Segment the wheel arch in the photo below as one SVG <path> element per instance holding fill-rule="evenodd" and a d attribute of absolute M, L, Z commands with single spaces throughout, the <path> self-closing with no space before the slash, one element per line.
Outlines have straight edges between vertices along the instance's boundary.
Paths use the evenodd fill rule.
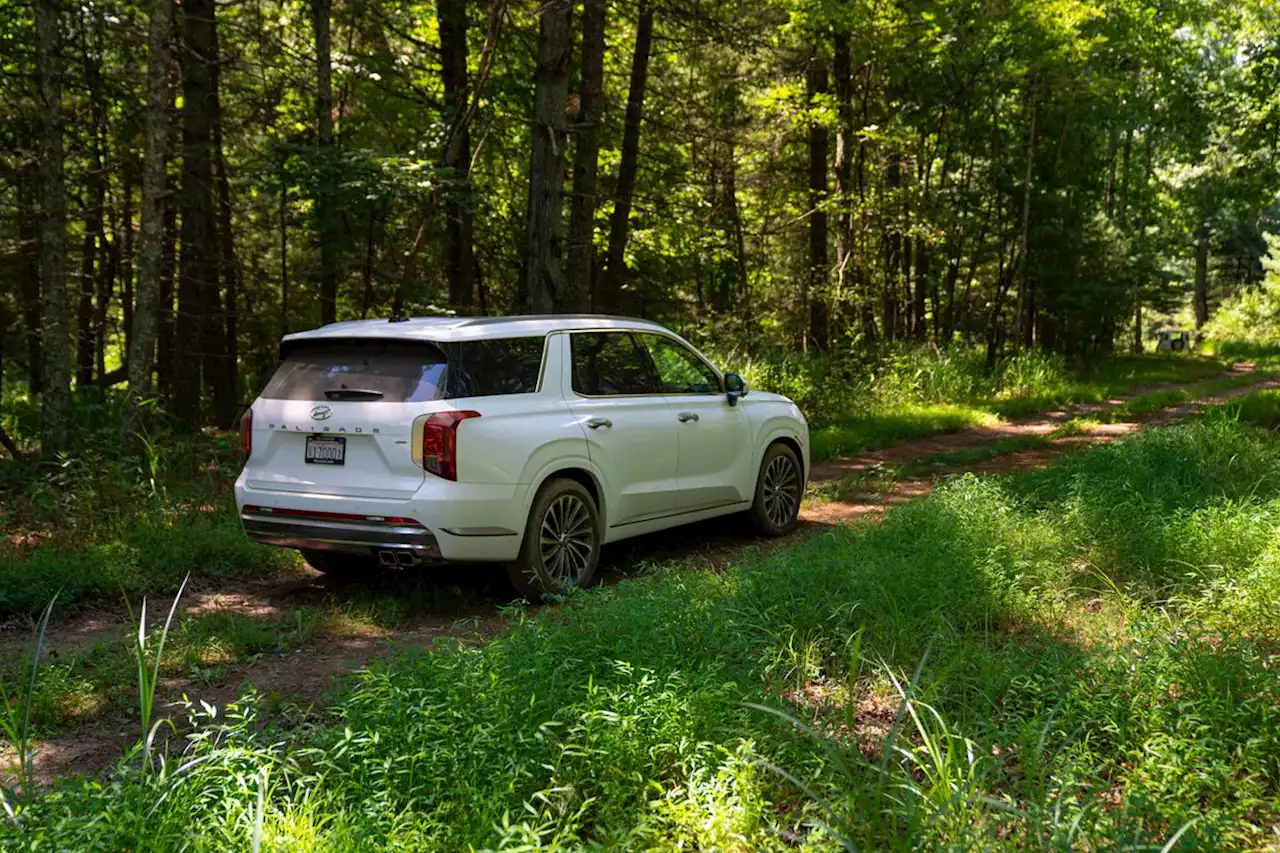
<path fill-rule="evenodd" d="M 546 483 L 555 478 L 565 478 L 579 483 L 588 491 L 595 502 L 598 514 L 607 528 L 607 503 L 605 498 L 606 492 L 604 485 L 598 473 L 582 460 L 564 460 L 558 465 L 550 465 L 533 480 L 525 504 L 525 512 L 526 518 L 537 495 Z"/>

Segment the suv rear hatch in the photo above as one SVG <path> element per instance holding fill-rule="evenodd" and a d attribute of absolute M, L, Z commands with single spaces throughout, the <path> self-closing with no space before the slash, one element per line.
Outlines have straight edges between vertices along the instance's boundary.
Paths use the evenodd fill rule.
<path fill-rule="evenodd" d="M 440 348 L 428 342 L 346 339 L 308 339 L 285 345 L 279 367 L 253 407 L 253 447 L 246 468 L 246 485 L 253 489 L 357 497 L 406 500 L 418 490 L 427 474 L 413 456 L 413 421 L 426 413 L 451 408 L 443 399 L 447 360 Z"/>

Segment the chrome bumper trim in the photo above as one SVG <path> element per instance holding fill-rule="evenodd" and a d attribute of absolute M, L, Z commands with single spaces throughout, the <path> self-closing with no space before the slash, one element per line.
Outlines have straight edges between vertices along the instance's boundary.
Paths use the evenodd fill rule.
<path fill-rule="evenodd" d="M 241 512 L 243 530 L 250 539 L 266 544 L 297 549 L 339 551 L 368 554 L 384 550 L 412 552 L 422 560 L 440 560 L 440 552 L 435 536 L 424 527 L 372 522 L 354 522 L 332 519 L 318 519 L 249 512 Z"/>

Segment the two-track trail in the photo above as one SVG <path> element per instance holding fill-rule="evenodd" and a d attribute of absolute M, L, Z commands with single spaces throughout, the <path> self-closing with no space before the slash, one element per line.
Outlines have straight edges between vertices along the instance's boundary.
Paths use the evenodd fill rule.
<path fill-rule="evenodd" d="M 766 551 L 784 547 L 836 525 L 880 515 L 890 507 L 929 493 L 937 476 L 960 473 L 993 474 L 1043 465 L 1085 445 L 1108 441 L 1146 427 L 1164 425 L 1196 416 L 1205 407 L 1264 388 L 1280 387 L 1280 380 L 1262 378 L 1217 394 L 1196 395 L 1196 384 L 1155 386 L 1103 403 L 1072 406 L 1005 423 L 901 443 L 879 451 L 824 461 L 811 469 L 811 496 L 805 501 L 798 529 L 788 537 L 769 542 L 745 537 L 740 519 L 727 518 L 638 538 L 605 549 L 602 582 L 610 583 L 661 564 L 715 569 L 752 549 Z M 365 583 L 339 585 L 303 566 L 288 574 L 257 582 L 206 587 L 196 578 L 181 604 L 186 619 L 223 611 L 280 623 L 315 608 L 339 615 L 322 621 L 324 627 L 291 651 L 265 654 L 223 668 L 215 680 L 195 674 L 164 678 L 159 699 L 173 703 L 183 697 L 223 707 L 249 685 L 281 704 L 324 704 L 342 678 L 401 649 L 428 647 L 440 642 L 480 643 L 505 628 L 515 611 L 496 571 L 473 567 L 446 568 L 431 586 L 462 589 L 461 593 L 437 595 L 386 627 L 340 616 L 366 603 L 423 597 L 423 577 L 396 572 Z M 138 737 L 136 716 L 117 709 L 82 719 L 40 742 L 34 759 L 38 778 L 44 782 L 73 773 L 94 773 L 113 764 Z M 86 610 L 53 624 L 45 641 L 46 656 L 54 660 L 97 645 L 124 644 L 129 627 L 120 607 L 115 611 Z M 1135 396 L 1185 388 L 1191 401 L 1136 417 L 1114 417 Z M 16 628 L 0 634 L 0 650 L 17 655 L 28 635 Z M 1103 421 L 1055 438 L 1065 422 L 1090 416 Z M 1253 371 L 1253 365 L 1239 363 L 1223 376 L 1240 377 Z M 972 462 L 929 464 L 971 451 Z M 155 601 L 151 613 L 167 612 L 169 601 Z M 1000 443 L 1022 449 L 986 454 Z M 12 754 L 0 752 L 0 768 L 8 764 Z"/>

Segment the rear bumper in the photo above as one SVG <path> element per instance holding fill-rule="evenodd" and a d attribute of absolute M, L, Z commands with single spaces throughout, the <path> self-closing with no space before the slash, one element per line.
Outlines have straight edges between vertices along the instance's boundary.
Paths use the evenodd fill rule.
<path fill-rule="evenodd" d="M 527 486 L 452 483 L 431 477 L 411 500 L 398 501 L 248 488 L 243 473 L 236 485 L 236 500 L 246 536 L 264 544 L 307 550 L 333 550 L 374 555 L 382 551 L 410 552 L 418 556 L 418 561 L 505 562 L 518 557 L 526 515 Z M 365 516 L 399 517 L 412 523 L 368 521 Z M 312 514 L 360 516 L 352 520 L 308 517 Z"/>
<path fill-rule="evenodd" d="M 275 514 L 265 509 L 246 507 L 241 513 L 242 524 L 248 538 L 265 544 L 300 549 L 368 554 L 383 551 L 410 552 L 420 561 L 437 561 L 441 559 L 439 545 L 432 532 L 421 526 L 382 522 L 308 518 Z"/>

